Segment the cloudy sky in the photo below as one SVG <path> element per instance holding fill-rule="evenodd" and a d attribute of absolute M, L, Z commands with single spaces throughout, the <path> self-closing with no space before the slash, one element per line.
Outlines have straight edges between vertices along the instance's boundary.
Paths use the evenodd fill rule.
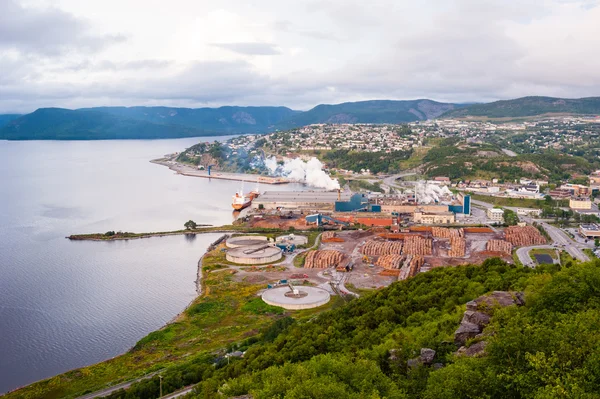
<path fill-rule="evenodd" d="M 600 96 L 600 0 L 361 0 L 168 0 L 0 0 L 0 113 L 31 111 L 39 107 L 54 106 L 71 108 L 106 105 L 162 105 L 194 107 L 228 105 L 282 105 L 305 110 L 317 104 L 372 99 L 404 99 L 427 98 L 443 101 L 486 101 L 530 95 L 544 95 L 569 97 Z"/>

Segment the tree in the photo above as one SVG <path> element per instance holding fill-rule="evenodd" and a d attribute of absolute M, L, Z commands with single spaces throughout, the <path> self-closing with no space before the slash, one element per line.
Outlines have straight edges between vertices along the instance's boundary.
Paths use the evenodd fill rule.
<path fill-rule="evenodd" d="M 189 230 L 193 230 L 197 228 L 197 224 L 192 220 L 189 220 L 185 223 L 184 224 L 185 228 Z"/>

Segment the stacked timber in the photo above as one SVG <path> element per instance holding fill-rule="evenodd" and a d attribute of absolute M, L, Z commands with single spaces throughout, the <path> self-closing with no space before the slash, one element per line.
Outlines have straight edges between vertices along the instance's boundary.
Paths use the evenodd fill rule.
<path fill-rule="evenodd" d="M 334 238 L 336 236 L 336 232 L 332 231 L 326 231 L 322 233 L 322 239 L 324 240 Z"/>
<path fill-rule="evenodd" d="M 430 238 L 426 238 L 419 236 L 407 236 L 404 242 L 404 246 L 402 252 L 403 254 L 412 255 L 432 255 L 432 241 Z"/>
<path fill-rule="evenodd" d="M 451 248 L 447 254 L 451 257 L 463 257 L 465 256 L 466 246 L 466 239 L 461 237 L 451 237 L 450 240 Z"/>
<path fill-rule="evenodd" d="M 401 241 L 387 242 L 375 241 L 372 240 L 365 243 L 365 245 L 361 248 L 361 252 L 365 255 L 373 256 L 386 255 L 397 254 L 401 254 L 403 245 Z"/>
<path fill-rule="evenodd" d="M 492 239 L 494 240 L 489 240 L 486 245 L 486 249 L 487 251 L 496 252 L 500 252 L 505 253 L 509 255 L 512 253 L 512 245 L 510 242 L 503 240 L 498 240 Z"/>
<path fill-rule="evenodd" d="M 321 240 L 323 243 L 340 242 L 344 242 L 344 239 L 337 237 L 337 233 L 333 231 L 327 231 L 322 233 Z"/>
<path fill-rule="evenodd" d="M 314 251 L 309 251 L 305 259 L 304 268 L 323 268 L 336 267 L 340 265 L 343 260 L 344 256 L 341 252 L 334 250 L 316 250 Z"/>
<path fill-rule="evenodd" d="M 404 280 L 408 278 L 416 275 L 424 264 L 424 258 L 421 256 L 416 256 L 408 255 L 404 261 L 400 270 L 398 277 L 399 280 Z"/>
<path fill-rule="evenodd" d="M 400 269 L 406 257 L 405 255 L 393 254 L 391 255 L 385 255 L 379 256 L 378 260 L 375 264 L 386 269 Z"/>
<path fill-rule="evenodd" d="M 511 243 L 515 246 L 526 246 L 546 244 L 546 240 L 541 234 L 538 229 L 532 226 L 509 226 L 505 231 L 505 239 Z"/>
<path fill-rule="evenodd" d="M 439 238 L 450 239 L 454 237 L 464 237 L 464 230 L 463 228 L 453 229 L 441 227 L 432 227 L 432 233 L 433 237 Z"/>

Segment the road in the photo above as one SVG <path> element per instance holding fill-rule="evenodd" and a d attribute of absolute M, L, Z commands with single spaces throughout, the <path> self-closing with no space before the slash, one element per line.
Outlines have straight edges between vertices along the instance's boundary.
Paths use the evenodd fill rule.
<path fill-rule="evenodd" d="M 151 373 L 137 379 L 126 382 L 116 385 L 110 387 L 105 389 L 90 393 L 83 396 L 77 397 L 77 399 L 91 399 L 104 397 L 108 395 L 121 389 L 127 389 L 133 384 L 140 381 L 151 378 L 159 373 L 165 370 L 159 370 L 159 371 Z"/>
<path fill-rule="evenodd" d="M 545 229 L 553 242 L 561 247 L 571 255 L 575 259 L 582 261 L 588 261 L 591 259 L 581 250 L 580 245 L 574 241 L 564 232 L 562 230 L 543 221 L 537 221 Z M 492 208 L 493 204 L 478 200 L 472 200 L 472 204 L 488 208 Z M 529 217 L 519 216 L 520 220 L 521 220 L 532 225 L 535 220 Z M 517 211 L 517 207 L 504 207 L 515 212 Z M 535 248 L 541 248 L 544 246 L 539 246 L 535 247 L 530 247 L 530 249 Z M 519 258 L 524 265 L 526 264 L 519 255 Z"/>
<path fill-rule="evenodd" d="M 556 250 L 556 248 L 552 246 L 548 245 L 536 245 L 538 246 L 521 247 L 516 250 L 516 253 L 518 257 L 520 262 L 525 266 L 530 267 L 536 267 L 536 262 L 531 259 L 529 252 L 533 249 L 552 249 Z"/>
<path fill-rule="evenodd" d="M 383 183 L 391 187 L 397 186 L 396 183 L 397 180 L 403 177 L 412 176 L 412 175 L 416 175 L 416 172 L 407 172 L 399 174 L 398 174 L 387 177 L 383 179 Z"/>
<path fill-rule="evenodd" d="M 194 389 L 195 385 L 192 385 L 175 392 L 166 395 L 161 398 L 162 399 L 170 399 L 180 397 L 188 394 Z"/>

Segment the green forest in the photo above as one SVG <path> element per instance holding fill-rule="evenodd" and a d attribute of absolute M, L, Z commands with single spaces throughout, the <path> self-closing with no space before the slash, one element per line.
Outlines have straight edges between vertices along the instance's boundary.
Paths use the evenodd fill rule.
<path fill-rule="evenodd" d="M 244 357 L 227 359 L 214 353 L 199 354 L 181 365 L 167 369 L 163 374 L 164 393 L 198 382 L 191 397 L 202 398 L 230 397 L 250 394 L 255 398 L 516 398 L 598 398 L 600 382 L 600 261 L 583 264 L 568 264 L 563 268 L 548 266 L 532 269 L 509 265 L 498 259 L 489 259 L 480 266 L 466 266 L 436 269 L 363 296 L 340 307 L 311 318 L 297 319 L 284 314 L 269 327 L 241 342 L 231 344 L 229 350 L 239 349 L 245 352 Z M 457 356 L 453 335 L 459 324 L 468 301 L 495 290 L 525 292 L 525 305 L 494 309 L 491 322 L 482 333 L 487 343 L 484 357 Z M 130 390 L 113 393 L 110 398 L 156 398 L 159 392 L 159 379 L 155 377 L 135 385 Z M 435 349 L 438 367 L 425 366 L 409 367 L 406 363 L 417 356 L 421 348 Z"/>

